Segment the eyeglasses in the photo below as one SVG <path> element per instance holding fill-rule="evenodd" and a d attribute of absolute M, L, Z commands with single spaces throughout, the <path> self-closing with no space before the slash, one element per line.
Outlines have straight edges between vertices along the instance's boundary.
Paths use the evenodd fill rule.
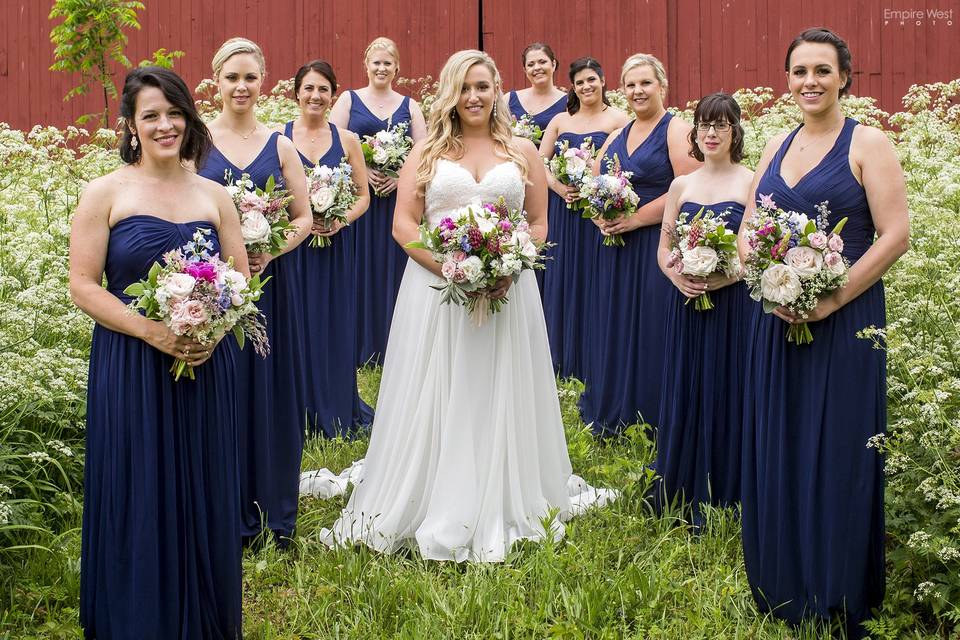
<path fill-rule="evenodd" d="M 729 122 L 722 121 L 716 122 L 700 122 L 697 126 L 697 130 L 702 133 L 707 133 L 712 126 L 717 133 L 724 133 L 730 130 L 731 126 Z"/>

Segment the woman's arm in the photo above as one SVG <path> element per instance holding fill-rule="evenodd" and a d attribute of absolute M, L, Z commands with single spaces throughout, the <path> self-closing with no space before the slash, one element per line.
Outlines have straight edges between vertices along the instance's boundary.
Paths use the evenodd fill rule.
<path fill-rule="evenodd" d="M 369 209 L 370 200 L 367 171 L 359 139 L 356 135 L 344 129 L 341 133 L 341 141 L 347 155 L 347 159 L 352 169 L 352 175 L 353 181 L 358 191 L 358 199 L 356 203 L 347 214 L 347 224 L 353 223 Z"/>
<path fill-rule="evenodd" d="M 352 95 L 348 90 L 340 95 L 329 112 L 328 121 L 332 123 L 341 129 L 347 130 L 349 122 L 349 117 L 352 101 Z"/>
<path fill-rule="evenodd" d="M 746 237 L 750 222 L 756 210 L 757 189 L 760 181 L 776 152 L 789 132 L 786 132 L 773 137 L 766 145 L 756 168 L 753 177 L 745 204 L 745 209 L 738 234 L 738 249 L 741 265 L 746 265 L 747 260 L 750 250 Z"/>
<path fill-rule="evenodd" d="M 424 210 L 424 197 L 417 192 L 416 175 L 422 151 L 421 143 L 415 144 L 399 174 L 397 198 L 392 228 L 393 237 L 413 260 L 438 277 L 442 278 L 441 265 L 437 264 L 428 250 L 410 248 L 405 245 L 420 239 L 419 226 L 422 221 Z"/>
<path fill-rule="evenodd" d="M 426 137 L 426 125 L 423 113 L 418 102 L 411 98 L 410 101 L 411 125 L 410 134 L 414 142 L 418 142 Z"/>
<path fill-rule="evenodd" d="M 702 278 L 693 278 L 677 272 L 669 262 L 672 249 L 671 245 L 674 237 L 681 199 L 686 180 L 685 176 L 679 176 L 673 180 L 666 196 L 663 215 L 662 230 L 659 241 L 657 259 L 660 269 L 676 288 L 687 298 L 695 298 L 706 290 L 706 284 Z"/>
<path fill-rule="evenodd" d="M 547 216 L 547 173 L 538 150 L 531 141 L 525 139 L 516 141 L 527 162 L 528 166 L 528 183 L 525 187 L 524 205 L 530 230 L 532 236 L 542 241 L 546 240 L 548 235 Z"/>

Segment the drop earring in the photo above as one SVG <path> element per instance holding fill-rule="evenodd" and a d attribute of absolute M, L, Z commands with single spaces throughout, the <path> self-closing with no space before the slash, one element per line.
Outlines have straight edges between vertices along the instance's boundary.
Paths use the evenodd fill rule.
<path fill-rule="evenodd" d="M 492 114 L 493 118 L 496 118 L 497 114 L 497 106 L 496 102 L 495 102 L 492 109 Z"/>
<path fill-rule="evenodd" d="M 135 133 L 132 137 L 130 144 L 131 148 L 135 150 L 138 148 L 139 144 L 138 138 Z"/>

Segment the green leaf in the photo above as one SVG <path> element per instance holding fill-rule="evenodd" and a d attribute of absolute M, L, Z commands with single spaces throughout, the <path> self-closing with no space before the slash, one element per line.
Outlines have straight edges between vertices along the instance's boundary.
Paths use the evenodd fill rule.
<path fill-rule="evenodd" d="M 233 326 L 233 334 L 237 341 L 239 347 L 242 351 L 245 343 L 245 335 L 243 330 L 239 324 Z"/>
<path fill-rule="evenodd" d="M 145 292 L 144 285 L 139 282 L 130 285 L 124 289 L 124 294 L 137 297 L 143 296 Z"/>

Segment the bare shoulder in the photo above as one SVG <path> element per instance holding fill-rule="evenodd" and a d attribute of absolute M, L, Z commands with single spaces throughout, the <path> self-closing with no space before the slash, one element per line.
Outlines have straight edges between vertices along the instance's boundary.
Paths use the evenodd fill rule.
<path fill-rule="evenodd" d="M 675 135 L 679 134 L 682 135 L 686 135 L 692 128 L 692 124 L 681 117 L 677 116 L 673 116 L 668 124 L 668 133 Z"/>
<path fill-rule="evenodd" d="M 558 131 L 565 130 L 570 124 L 572 116 L 568 112 L 564 111 L 554 116 L 551 120 L 548 126 L 555 127 Z"/>
<path fill-rule="evenodd" d="M 879 128 L 868 125 L 864 125 L 860 124 L 854 128 L 851 143 L 855 150 L 859 150 L 866 156 L 873 152 L 882 151 L 888 151 L 893 149 L 893 144 L 885 133 Z"/>
<path fill-rule="evenodd" d="M 519 137 L 514 137 L 513 139 L 517 149 L 530 161 L 535 160 L 538 162 L 542 162 L 539 151 L 530 139 Z"/>

